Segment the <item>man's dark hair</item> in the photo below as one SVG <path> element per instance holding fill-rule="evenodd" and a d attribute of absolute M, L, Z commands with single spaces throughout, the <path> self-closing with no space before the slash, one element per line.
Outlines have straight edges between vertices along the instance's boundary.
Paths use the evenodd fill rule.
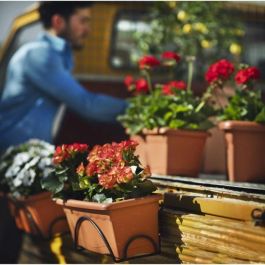
<path fill-rule="evenodd" d="M 40 19 L 44 27 L 44 28 L 49 29 L 51 26 L 51 20 L 52 16 L 56 14 L 60 15 L 66 20 L 68 20 L 71 15 L 74 14 L 75 10 L 79 8 L 85 8 L 90 7 L 93 5 L 93 1 L 44 1 L 39 3 L 39 9 Z"/>

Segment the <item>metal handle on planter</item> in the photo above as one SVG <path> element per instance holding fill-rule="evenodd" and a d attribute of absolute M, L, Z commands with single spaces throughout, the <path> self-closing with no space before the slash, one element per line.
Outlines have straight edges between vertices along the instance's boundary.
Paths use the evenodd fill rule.
<path fill-rule="evenodd" d="M 115 263 L 120 262 L 135 258 L 145 257 L 157 254 L 161 253 L 160 252 L 160 243 L 158 247 L 157 248 L 155 241 L 150 237 L 146 235 L 136 235 L 132 237 L 126 242 L 125 247 L 123 253 L 123 258 L 121 259 L 116 259 L 109 243 L 106 237 L 100 228 L 90 217 L 86 216 L 81 216 L 76 223 L 74 231 L 74 248 L 78 250 L 79 249 L 84 249 L 76 244 L 78 244 L 78 236 L 80 227 L 83 222 L 86 221 L 90 222 L 97 231 L 100 236 L 102 239 L 109 252 L 109 253 Z M 143 238 L 149 240 L 152 244 L 154 248 L 154 252 L 150 254 L 147 254 L 139 255 L 129 258 L 127 258 L 127 252 L 130 245 L 134 240 L 139 239 L 139 238 Z"/>
<path fill-rule="evenodd" d="M 28 217 L 30 227 L 33 232 L 34 230 L 33 235 L 35 236 L 43 238 L 41 239 L 46 239 L 43 235 L 41 231 L 37 225 L 31 213 L 23 202 L 22 202 L 12 199 L 9 200 L 14 204 L 15 208 L 15 214 L 16 216 L 20 209 L 24 211 L 26 214 L 27 219 Z M 49 227 L 48 234 L 48 240 L 52 238 L 52 230 L 55 224 L 59 222 L 59 221 L 66 220 L 66 218 L 65 216 L 62 216 L 58 217 L 52 221 Z"/>
<path fill-rule="evenodd" d="M 53 236 L 52 231 L 54 226 L 56 226 L 54 225 L 61 221 L 65 221 L 66 223 L 67 219 L 66 221 L 66 216 L 60 216 L 56 218 L 50 223 L 48 232 L 49 238 L 50 240 Z M 69 232 L 63 232 L 65 233 L 60 233 L 62 234 L 66 234 Z"/>
<path fill-rule="evenodd" d="M 33 217 L 31 213 L 27 208 L 24 203 L 13 199 L 10 199 L 10 202 L 14 204 L 15 208 L 15 214 L 16 216 L 20 209 L 24 211 L 26 214 L 27 219 L 28 217 L 30 227 L 33 232 L 34 230 L 34 234 L 36 234 L 38 236 L 44 237 L 43 236 L 40 230 L 36 224 Z"/>
<path fill-rule="evenodd" d="M 97 231 L 100 236 L 104 242 L 111 256 L 115 259 L 114 254 L 111 248 L 109 243 L 104 234 L 97 224 L 89 217 L 85 216 L 83 216 L 79 218 L 75 226 L 74 237 L 74 248 L 76 249 L 80 248 L 77 244 L 78 240 L 78 236 L 80 227 L 81 225 L 84 221 L 89 221 Z"/>

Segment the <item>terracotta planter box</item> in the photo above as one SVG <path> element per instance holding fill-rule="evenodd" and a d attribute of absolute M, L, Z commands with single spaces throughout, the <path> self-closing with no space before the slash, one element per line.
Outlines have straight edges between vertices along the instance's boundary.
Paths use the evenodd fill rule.
<path fill-rule="evenodd" d="M 149 165 L 148 164 L 147 158 L 146 141 L 146 136 L 141 134 L 142 135 L 134 135 L 130 137 L 130 139 L 135 141 L 139 143 L 139 144 L 136 148 L 135 154 L 139 156 L 139 160 L 140 160 L 142 165 L 145 166 Z"/>
<path fill-rule="evenodd" d="M 68 227 L 63 209 L 52 200 L 50 192 L 44 192 L 39 194 L 30 196 L 25 199 L 21 198 L 16 200 L 12 199 L 9 195 L 8 201 L 10 210 L 12 215 L 15 219 L 17 227 L 27 233 L 44 237 L 44 238 L 48 238 L 57 233 L 65 232 L 69 230 Z"/>
<path fill-rule="evenodd" d="M 259 124 L 254 122 L 242 121 L 226 121 L 219 124 L 219 128 L 225 132 L 227 163 L 228 176 L 230 181 L 249 182 L 265 182 L 265 126 Z"/>
<path fill-rule="evenodd" d="M 90 251 L 103 254 L 113 254 L 116 260 L 120 260 L 130 258 L 142 254 L 148 254 L 157 253 L 159 249 L 158 222 L 158 213 L 159 207 L 158 202 L 161 197 L 160 195 L 152 195 L 145 197 L 106 204 L 74 200 L 70 200 L 64 201 L 60 199 L 56 200 L 58 204 L 63 206 L 71 232 L 73 238 L 76 245 L 80 246 Z M 107 248 L 106 244 L 95 227 L 92 223 L 93 221 L 100 231 L 101 230 L 110 246 L 111 250 Z M 144 237 L 135 238 L 129 245 L 126 254 L 126 245 L 134 236 L 144 235 Z M 92 222 L 88 221 L 86 218 L 90 218 Z"/>
<path fill-rule="evenodd" d="M 180 175 L 194 177 L 198 176 L 202 165 L 203 152 L 206 140 L 209 135 L 209 133 L 201 131 L 177 130 L 173 129 L 158 129 L 160 130 L 145 131 L 146 136 L 147 152 L 147 159 L 152 173 L 168 175 Z"/>

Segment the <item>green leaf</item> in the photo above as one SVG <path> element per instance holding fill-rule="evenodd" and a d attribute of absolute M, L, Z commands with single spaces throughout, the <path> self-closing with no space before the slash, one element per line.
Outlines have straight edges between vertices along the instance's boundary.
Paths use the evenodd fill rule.
<path fill-rule="evenodd" d="M 138 184 L 138 187 L 141 192 L 142 195 L 146 195 L 150 194 L 156 190 L 157 189 L 155 185 L 154 185 L 152 181 L 148 180 L 146 180 L 143 182 Z"/>
<path fill-rule="evenodd" d="M 41 185 L 42 189 L 45 189 L 53 193 L 57 193 L 63 190 L 64 186 L 64 183 L 59 180 L 56 176 L 52 175 L 51 175 L 46 178 L 41 180 Z"/>
<path fill-rule="evenodd" d="M 92 198 L 93 201 L 95 202 L 102 203 L 108 199 L 110 199 L 106 197 L 105 194 L 95 194 Z"/>
<path fill-rule="evenodd" d="M 185 124 L 186 123 L 182 120 L 180 120 L 174 119 L 176 120 L 172 120 L 169 125 L 169 127 L 174 129 L 175 128 L 182 128 Z"/>
<path fill-rule="evenodd" d="M 260 112 L 258 114 L 255 119 L 256 122 L 261 123 L 265 123 L 265 105 Z"/>
<path fill-rule="evenodd" d="M 89 187 L 91 184 L 88 178 L 88 177 L 85 176 L 85 177 L 80 178 L 79 181 L 79 185 L 80 189 L 85 189 L 89 188 Z"/>

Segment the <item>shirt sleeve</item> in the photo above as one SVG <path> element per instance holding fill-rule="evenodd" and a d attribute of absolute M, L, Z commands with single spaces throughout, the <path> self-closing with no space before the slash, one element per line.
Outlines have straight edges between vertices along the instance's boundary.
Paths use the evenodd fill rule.
<path fill-rule="evenodd" d="M 24 69 L 27 77 L 34 86 L 44 92 L 55 100 L 64 104 L 75 112 L 87 119 L 91 120 L 92 119 L 97 121 L 115 123 L 118 115 L 124 112 L 128 104 L 125 100 L 98 93 L 89 92 L 84 88 L 73 78 L 72 74 L 65 69 L 62 59 L 56 52 L 52 52 L 48 49 L 32 50 L 27 55 L 27 64 Z"/>

